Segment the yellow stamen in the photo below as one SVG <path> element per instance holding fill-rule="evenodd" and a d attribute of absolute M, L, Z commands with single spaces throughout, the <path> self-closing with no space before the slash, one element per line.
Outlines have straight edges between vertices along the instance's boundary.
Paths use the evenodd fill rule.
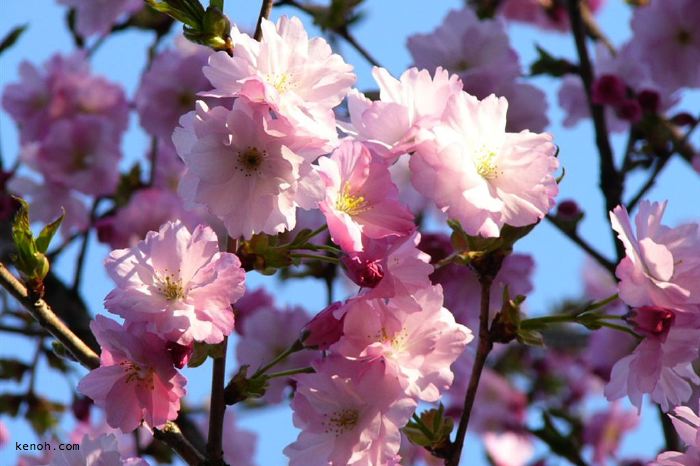
<path fill-rule="evenodd" d="M 338 211 L 344 212 L 351 216 L 357 215 L 366 209 L 366 202 L 364 196 L 357 196 L 350 194 L 350 189 L 347 183 L 345 184 L 336 202 L 335 206 Z"/>

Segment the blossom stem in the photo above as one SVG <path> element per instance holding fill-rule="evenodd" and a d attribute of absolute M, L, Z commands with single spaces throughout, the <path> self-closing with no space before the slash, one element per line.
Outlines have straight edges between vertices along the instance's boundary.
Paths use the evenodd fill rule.
<path fill-rule="evenodd" d="M 41 298 L 36 299 L 30 296 L 26 287 L 0 262 L 0 285 L 4 288 L 27 309 L 30 314 L 36 319 L 38 323 L 66 347 L 69 352 L 84 366 L 89 369 L 95 369 L 101 365 L 99 356 L 61 321 L 47 303 Z M 173 422 L 169 422 L 161 429 L 154 429 L 154 436 L 170 446 L 175 451 L 190 465 L 195 466 L 200 464 L 204 458 L 182 434 L 179 428 Z"/>
<path fill-rule="evenodd" d="M 256 41 L 260 41 L 262 38 L 262 20 L 269 18 L 272 8 L 273 8 L 274 0 L 262 0 L 261 7 L 255 31 L 254 38 Z"/>
<path fill-rule="evenodd" d="M 490 338 L 489 331 L 490 294 L 493 277 L 489 275 L 482 275 L 480 278 L 481 290 L 481 299 L 479 325 L 479 337 L 478 346 L 467 390 L 465 396 L 464 405 L 455 439 L 452 445 L 450 456 L 445 462 L 445 466 L 458 466 L 460 461 L 461 455 L 469 421 L 480 381 L 481 374 L 484 368 L 488 355 L 493 347 L 493 343 Z"/>
<path fill-rule="evenodd" d="M 290 355 L 303 349 L 304 349 L 303 343 L 299 338 L 289 347 L 284 351 L 278 355 L 271 361 L 267 364 L 256 371 L 251 378 L 252 379 L 261 376 L 271 368 L 288 357 Z"/>
<path fill-rule="evenodd" d="M 220 344 L 223 350 L 220 357 L 216 357 L 213 361 L 212 382 L 210 404 L 209 426 L 207 446 L 207 457 L 212 465 L 223 464 L 223 454 L 222 445 L 224 416 L 226 408 L 224 392 L 226 359 L 227 336 Z"/>
<path fill-rule="evenodd" d="M 599 184 L 606 201 L 606 215 L 621 203 L 624 179 L 615 167 L 613 151 L 609 139 L 604 107 L 592 101 L 592 85 L 594 78 L 593 68 L 586 46 L 586 33 L 582 17 L 582 0 L 569 0 L 568 8 L 571 26 L 580 63 L 579 72 L 582 80 L 594 126 L 600 161 L 600 169 Z M 615 231 L 611 230 L 618 259 L 624 257 L 624 250 L 622 244 L 617 240 Z"/>
<path fill-rule="evenodd" d="M 313 367 L 304 367 L 302 368 L 298 368 L 282 371 L 271 373 L 266 376 L 269 378 L 274 378 L 287 377 L 293 375 L 305 373 L 314 373 L 315 371 Z"/>
<path fill-rule="evenodd" d="M 340 263 L 337 258 L 327 256 L 319 255 L 307 254 L 293 253 L 289 256 L 293 258 L 316 260 L 336 264 Z"/>

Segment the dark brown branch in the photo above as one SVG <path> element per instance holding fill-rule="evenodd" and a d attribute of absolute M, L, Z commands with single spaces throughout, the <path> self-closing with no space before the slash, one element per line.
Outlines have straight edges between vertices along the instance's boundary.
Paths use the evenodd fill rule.
<path fill-rule="evenodd" d="M 210 465 L 223 465 L 222 455 L 223 457 L 222 444 L 224 415 L 226 408 L 225 395 L 224 391 L 225 379 L 226 356 L 227 338 L 225 337 L 223 342 L 219 345 L 223 346 L 222 356 L 213 359 L 212 383 L 211 396 L 207 450 L 207 458 Z"/>
<path fill-rule="evenodd" d="M 623 179 L 620 173 L 615 168 L 613 151 L 609 141 L 605 113 L 603 106 L 593 103 L 591 90 L 594 77 L 593 69 L 586 46 L 586 34 L 582 16 L 580 0 L 569 0 L 569 14 L 571 25 L 580 62 L 579 71 L 584 87 L 594 125 L 596 142 L 600 156 L 599 177 L 599 184 L 605 198 L 606 214 L 621 204 L 621 200 L 623 189 Z M 624 256 L 624 250 L 621 243 L 617 241 L 615 232 L 611 229 L 618 260 Z"/>
<path fill-rule="evenodd" d="M 481 300 L 479 325 L 478 346 L 467 390 L 465 396 L 465 400 L 457 432 L 450 456 L 445 462 L 445 466 L 458 466 L 460 461 L 462 451 L 470 416 L 478 389 L 481 375 L 484 368 L 488 356 L 493 346 L 489 333 L 489 323 L 490 297 L 492 278 L 488 276 L 482 276 L 480 280 L 481 284 Z"/>
<path fill-rule="evenodd" d="M 154 436 L 157 440 L 161 441 L 171 447 L 188 465 L 195 466 L 199 466 L 204 460 L 203 456 L 184 436 L 177 425 L 173 422 L 169 422 L 161 429 L 154 429 Z"/>
<path fill-rule="evenodd" d="M 262 0 L 261 8 L 258 19 L 254 36 L 254 40 L 260 41 L 262 38 L 262 20 L 269 18 L 272 8 L 273 8 L 274 0 Z"/>
<path fill-rule="evenodd" d="M 547 220 L 572 241 L 588 254 L 613 275 L 615 272 L 615 264 L 606 258 L 599 252 L 590 245 L 582 238 L 578 234 L 575 230 L 573 231 L 564 227 L 564 226 L 560 224 L 556 218 L 550 215 L 546 215 Z"/>

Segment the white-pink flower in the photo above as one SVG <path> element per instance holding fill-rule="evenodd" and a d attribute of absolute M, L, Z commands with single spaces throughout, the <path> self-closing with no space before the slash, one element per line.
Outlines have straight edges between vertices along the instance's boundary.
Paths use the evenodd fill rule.
<path fill-rule="evenodd" d="M 397 374 L 408 395 L 427 402 L 437 401 L 441 393 L 450 387 L 454 376 L 449 367 L 460 355 L 473 336 L 468 328 L 456 323 L 452 314 L 442 306 L 442 289 L 438 286 L 416 291 L 414 298 L 420 307 L 420 312 L 408 311 L 391 300 L 386 301 L 379 299 L 356 299 L 351 302 L 344 316 L 343 337 L 330 349 L 346 357 L 367 360 L 382 358 L 386 360 L 389 370 Z"/>
<path fill-rule="evenodd" d="M 362 236 L 374 239 L 408 235 L 415 227 L 412 213 L 398 201 L 398 189 L 393 183 L 386 163 L 375 155 L 361 143 L 347 140 L 329 157 L 323 157 L 318 160 L 320 174 L 325 186 L 325 199 L 318 205 L 326 218 L 331 238 L 346 252 L 363 251 Z"/>
<path fill-rule="evenodd" d="M 684 453 L 672 451 L 661 453 L 651 465 L 654 466 L 694 466 L 700 463 L 700 419 L 691 408 L 684 406 L 680 406 L 675 409 L 673 413 L 669 415 L 678 435 L 688 447 Z"/>
<path fill-rule="evenodd" d="M 233 331 L 234 315 L 230 305 L 244 294 L 245 274 L 237 257 L 229 252 L 220 252 L 217 236 L 211 228 L 200 224 L 192 233 L 180 221 L 165 223 L 158 232 L 149 232 L 144 240 L 129 249 L 113 250 L 106 261 L 107 271 L 118 286 L 106 296 L 105 305 L 108 310 L 123 317 L 129 322 L 144 322 L 149 330 L 159 334 L 165 339 L 186 345 L 194 341 L 216 344 Z"/>
<path fill-rule="evenodd" d="M 384 465 L 396 458 L 400 445 L 400 428 L 404 426 L 416 408 L 416 402 L 404 395 L 398 378 L 387 371 L 382 359 L 371 362 L 351 361 L 338 356 L 332 356 L 315 364 L 316 373 L 297 376 L 297 389 L 292 403 L 294 425 L 302 430 L 296 441 L 285 448 L 284 453 L 290 459 L 289 466 L 356 466 L 373 464 Z"/>
<path fill-rule="evenodd" d="M 325 40 L 321 38 L 309 39 L 301 21 L 297 17 L 288 18 L 284 16 L 275 24 L 265 19 L 262 20 L 262 38 L 260 42 L 241 32 L 234 25 L 230 36 L 235 45 L 232 58 L 224 52 L 213 54 L 203 71 L 215 89 L 206 95 L 221 97 L 244 96 L 253 101 L 267 103 L 278 113 L 291 121 L 294 126 L 307 133 L 325 138 L 331 145 L 336 138 L 335 119 L 331 109 L 338 106 L 356 80 L 351 64 L 346 64 L 340 55 L 334 54 Z"/>
<path fill-rule="evenodd" d="M 509 431 L 501 433 L 491 432 L 487 432 L 483 434 L 484 446 L 490 458 L 493 462 L 494 466 L 524 466 L 533 458 L 535 449 L 532 440 L 526 435 Z"/>
<path fill-rule="evenodd" d="M 398 80 L 391 76 L 386 69 L 374 67 L 372 73 L 379 86 L 380 100 L 372 101 L 357 90 L 352 90 L 348 95 L 348 108 L 350 119 L 350 125 L 340 125 L 344 131 L 354 135 L 358 139 L 390 150 L 387 154 L 380 150 L 381 155 L 394 157 L 410 151 L 421 141 L 421 129 L 429 128 L 439 121 L 450 98 L 461 91 L 462 85 L 458 77 L 439 67 L 435 71 L 432 79 L 429 71 L 412 68 L 406 70 Z"/>
<path fill-rule="evenodd" d="M 560 166 L 555 156 L 556 150 L 549 133 L 509 133 L 505 131 L 508 102 L 492 95 L 481 101 L 463 91 L 449 102 L 443 119 L 444 123 L 434 128 L 435 139 L 420 146 L 411 160 L 412 181 L 417 190 L 430 199 L 450 218 L 459 221 L 467 234 L 496 238 L 505 224 L 517 227 L 533 224 L 540 220 L 553 205 L 558 189 L 553 173 Z"/>
<path fill-rule="evenodd" d="M 105 409 L 107 423 L 112 427 L 127 432 L 134 430 L 143 422 L 151 428 L 158 428 L 177 417 L 180 406 L 180 400 L 186 393 L 185 389 L 186 379 L 174 368 L 166 349 L 166 342 L 154 333 L 148 332 L 143 324 L 133 324 L 125 327 L 99 314 L 91 324 L 91 329 L 101 347 L 100 367 L 93 370 L 79 382 L 78 391 L 92 399 L 98 407 Z"/>
<path fill-rule="evenodd" d="M 700 230 L 698 224 L 686 224 L 673 228 L 660 224 L 666 207 L 666 203 L 641 201 L 635 218 L 636 234 L 625 206 L 618 206 L 610 214 L 612 227 L 617 233 L 625 248 L 626 255 L 617 266 L 616 275 L 620 279 L 619 290 L 621 299 L 630 306 L 643 306 L 651 304 L 682 310 L 689 306 L 693 307 L 700 304 Z"/>
<path fill-rule="evenodd" d="M 204 205 L 214 215 L 223 221 L 230 236 L 236 238 L 242 236 L 248 240 L 255 233 L 276 234 L 295 227 L 297 206 L 307 209 L 315 207 L 323 194 L 323 187 L 319 176 L 310 163 L 320 153 L 317 146 L 309 148 L 308 139 L 298 137 L 294 129 L 283 118 L 274 118 L 267 105 L 252 102 L 241 96 L 235 101 L 231 110 L 220 106 L 209 109 L 203 102 L 198 101 L 196 111 L 183 116 L 172 137 L 178 153 L 187 167 L 179 188 L 188 208 L 193 205 Z"/>
<path fill-rule="evenodd" d="M 416 66 L 430 70 L 442 67 L 459 76 L 463 82 L 464 90 L 483 99 L 503 84 L 514 80 L 520 73 L 520 66 L 517 53 L 510 46 L 503 22 L 497 19 L 480 20 L 470 6 L 459 10 L 450 10 L 444 21 L 436 30 L 429 34 L 417 34 L 408 38 L 408 46 Z"/>

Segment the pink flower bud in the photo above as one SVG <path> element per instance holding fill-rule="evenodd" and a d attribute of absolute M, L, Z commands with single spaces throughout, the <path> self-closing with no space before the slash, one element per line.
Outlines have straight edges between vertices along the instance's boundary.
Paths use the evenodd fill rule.
<path fill-rule="evenodd" d="M 91 407 L 93 405 L 93 401 L 89 397 L 77 396 L 73 401 L 71 407 L 72 412 L 75 417 L 78 421 L 85 422 L 89 420 Z"/>
<path fill-rule="evenodd" d="M 342 259 L 343 264 L 346 268 L 348 277 L 356 284 L 363 288 L 375 288 L 384 276 L 385 273 L 380 260 L 372 260 L 357 256 L 347 256 Z"/>
<path fill-rule="evenodd" d="M 616 112 L 619 117 L 623 119 L 634 123 L 640 120 L 642 115 L 642 109 L 638 101 L 634 99 L 628 99 L 620 103 L 616 108 Z"/>
<path fill-rule="evenodd" d="M 338 320 L 333 313 L 342 306 L 342 303 L 336 302 L 327 307 L 314 317 L 302 330 L 302 334 L 308 335 L 304 340 L 304 346 L 316 348 L 320 350 L 326 350 L 340 339 L 343 334 L 343 330 L 344 316 Z"/>
<path fill-rule="evenodd" d="M 182 345 L 175 342 L 169 341 L 166 346 L 168 352 L 175 367 L 182 369 L 189 361 L 193 353 L 194 345 L 192 341 L 187 345 Z"/>
<path fill-rule="evenodd" d="M 616 106 L 623 103 L 626 98 L 627 88 L 625 84 L 617 75 L 607 74 L 596 79 L 592 85 L 592 99 L 594 103 L 601 105 L 607 105 Z"/>
<path fill-rule="evenodd" d="M 664 341 L 675 319 L 675 315 L 673 311 L 667 308 L 656 306 L 641 306 L 643 307 L 634 308 L 631 316 L 627 319 L 634 327 L 635 331 L 647 337 L 652 337 L 659 338 Z"/>
<path fill-rule="evenodd" d="M 560 219 L 566 221 L 575 221 L 580 219 L 583 214 L 578 205 L 575 201 L 570 199 L 566 199 L 558 203 L 557 207 L 556 216 Z"/>
<path fill-rule="evenodd" d="M 637 98 L 638 102 L 643 110 L 650 113 L 657 113 L 660 105 L 660 97 L 659 93 L 653 90 L 643 90 L 637 94 Z"/>

